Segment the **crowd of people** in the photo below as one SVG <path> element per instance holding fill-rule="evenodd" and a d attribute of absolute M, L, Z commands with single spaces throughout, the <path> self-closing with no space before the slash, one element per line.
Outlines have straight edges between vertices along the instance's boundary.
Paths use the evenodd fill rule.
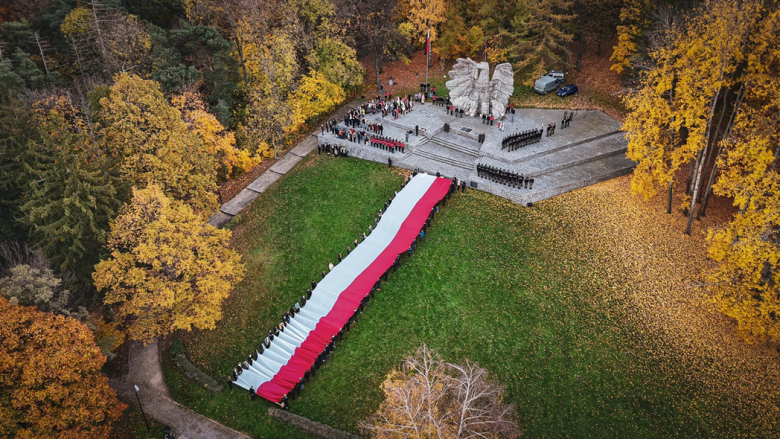
<path fill-rule="evenodd" d="M 483 164 L 477 164 L 477 170 L 478 176 L 497 183 L 506 185 L 514 188 L 525 189 L 532 189 L 534 178 L 530 176 L 526 176 L 492 166 Z"/>
<path fill-rule="evenodd" d="M 417 249 L 417 245 L 424 239 L 435 215 L 439 212 L 440 208 L 445 206 L 451 195 L 460 188 L 465 193 L 465 182 L 460 182 L 453 177 L 448 194 L 431 209 L 428 217 L 408 249 L 397 255 L 392 265 L 378 278 L 373 286 L 338 333 L 332 336 L 330 342 L 319 355 L 310 369 L 305 372 L 290 392 L 284 395 L 279 403 L 280 407 L 284 410 L 288 410 L 290 401 L 295 399 L 312 377 L 316 376 L 316 372 L 329 358 L 337 343 L 342 341 L 345 333 L 349 333 L 351 326 L 358 322 L 358 316 L 381 289 L 381 281 L 387 282 L 390 271 L 396 272 L 401 263 L 401 256 L 406 252 L 410 258 L 413 251 Z M 238 363 L 231 376 L 226 379 L 230 389 L 241 374 L 253 365 L 273 343 L 275 338 L 282 334 L 287 326 L 304 308 L 317 286 L 317 282 L 312 279 L 311 285 L 300 298 L 281 318 L 280 323 L 272 328 L 254 351 L 243 361 Z M 375 216 L 373 225 L 369 225 L 368 230 L 346 247 L 346 255 L 350 254 L 363 241 L 368 237 L 377 226 L 379 221 L 390 205 L 399 191 L 395 191 L 378 211 Z M 401 186 L 402 189 L 420 171 L 414 170 Z M 254 387 L 250 387 L 249 392 L 250 399 L 255 400 L 257 395 Z M 337 257 L 338 264 L 346 257 L 340 252 Z M 328 271 L 332 271 L 336 266 L 331 261 L 328 265 Z M 327 275 L 326 271 L 322 270 L 322 279 Z"/>
<path fill-rule="evenodd" d="M 349 151 L 345 146 L 339 145 L 332 145 L 327 143 L 325 144 L 318 144 L 317 149 L 318 147 L 318 154 L 322 154 L 323 152 L 327 154 L 331 154 L 335 157 L 347 157 Z"/>
<path fill-rule="evenodd" d="M 507 149 L 510 151 L 514 151 L 519 148 L 541 141 L 543 131 L 540 129 L 534 129 L 514 134 L 506 137 L 502 141 L 502 150 Z"/>

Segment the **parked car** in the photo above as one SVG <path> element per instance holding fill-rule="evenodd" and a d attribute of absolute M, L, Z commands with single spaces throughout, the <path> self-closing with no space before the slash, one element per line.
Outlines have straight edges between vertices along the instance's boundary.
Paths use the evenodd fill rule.
<path fill-rule="evenodd" d="M 556 78 L 548 76 L 544 76 L 539 79 L 535 81 L 534 89 L 537 93 L 542 94 L 546 94 L 556 89 L 558 85 Z"/>
<path fill-rule="evenodd" d="M 546 76 L 547 76 L 555 78 L 558 83 L 562 83 L 564 80 L 565 73 L 563 71 L 557 70 L 553 70 L 549 72 Z"/>
<path fill-rule="evenodd" d="M 563 98 L 569 96 L 578 94 L 578 87 L 573 84 L 569 84 L 562 87 L 557 91 L 557 95 Z"/>

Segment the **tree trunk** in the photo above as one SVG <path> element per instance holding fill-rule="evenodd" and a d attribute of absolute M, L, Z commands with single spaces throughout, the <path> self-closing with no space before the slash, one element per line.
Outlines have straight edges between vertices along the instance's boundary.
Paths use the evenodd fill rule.
<path fill-rule="evenodd" d="M 694 177 L 694 187 L 691 202 L 688 222 L 685 233 L 689 236 L 691 233 L 692 221 L 693 221 L 695 206 L 698 194 L 700 188 L 703 171 L 703 167 L 707 160 L 707 144 L 703 150 L 703 155 L 698 162 L 696 173 Z M 707 126 L 704 138 L 709 139 L 711 128 L 711 124 L 712 120 L 720 93 L 720 88 L 714 96 L 707 122 Z M 719 80 L 723 80 L 722 73 Z"/>
<path fill-rule="evenodd" d="M 44 53 L 40 40 L 39 33 L 35 31 L 34 38 L 35 36 L 35 41 L 39 49 L 39 50 L 44 67 L 47 77 L 49 74 L 49 72 Z"/>
<path fill-rule="evenodd" d="M 75 43 L 74 44 L 71 40 L 72 47 L 76 56 L 77 65 L 81 73 L 82 77 L 84 76 L 84 72 L 80 58 L 80 56 L 78 48 Z"/>
<path fill-rule="evenodd" d="M 668 194 L 667 207 L 667 214 L 671 214 L 672 213 L 672 209 L 673 189 L 673 182 L 672 180 L 669 184 Z"/>
<path fill-rule="evenodd" d="M 690 162 L 689 166 L 689 170 L 688 174 L 686 178 L 686 195 L 690 195 L 691 191 L 691 186 L 693 173 L 694 171 L 695 165 L 698 165 L 697 161 L 695 160 L 694 160 Z"/>
<path fill-rule="evenodd" d="M 239 57 L 240 64 L 242 68 L 245 83 L 248 85 L 248 73 L 243 53 L 243 48 L 240 39 L 237 34 L 234 33 L 234 39 Z"/>
<path fill-rule="evenodd" d="M 710 168 L 710 176 L 705 180 L 712 181 L 712 177 L 716 169 L 716 161 L 722 149 L 718 147 L 718 153 L 713 155 L 711 151 L 715 150 L 719 132 L 720 132 L 726 111 L 729 90 L 728 87 L 725 91 L 722 103 L 722 109 L 716 129 L 711 131 L 708 140 L 708 149 L 707 154 L 709 154 L 709 159 L 707 165 L 706 163 L 704 169 L 705 173 Z M 701 203 L 704 195 L 708 192 L 708 188 L 701 192 L 698 200 L 697 201 Z M 702 209 L 701 207 L 697 215 L 698 220 L 702 214 Z"/>
<path fill-rule="evenodd" d="M 696 198 L 699 187 L 699 176 L 703 168 L 703 164 L 706 160 L 705 152 L 706 148 L 699 150 L 696 160 L 696 165 L 694 168 L 694 172 L 691 181 L 693 186 L 693 190 L 688 211 L 688 222 L 686 227 L 685 234 L 690 235 L 696 202 Z"/>
<path fill-rule="evenodd" d="M 706 216 L 706 212 L 710 197 L 712 193 L 712 189 L 718 170 L 718 165 L 717 160 L 721 154 L 723 149 L 722 141 L 726 139 L 726 133 L 730 133 L 735 114 L 737 113 L 742 98 L 741 89 L 738 95 L 737 105 L 732 109 L 726 131 L 721 137 L 721 143 L 718 148 L 718 151 L 714 158 L 714 163 L 712 167 L 701 206 L 696 219 Z M 717 138 L 717 134 L 720 130 L 723 118 L 726 112 L 726 108 L 728 104 L 728 94 L 729 90 L 727 88 L 724 98 L 724 107 L 718 124 L 718 128 L 716 132 L 716 140 Z"/>
<path fill-rule="evenodd" d="M 106 49 L 102 37 L 100 30 L 99 21 L 97 15 L 96 7 L 96 3 L 92 2 L 93 17 L 95 25 L 95 29 L 97 36 L 98 41 L 100 45 L 101 54 L 105 59 L 106 55 Z"/>
<path fill-rule="evenodd" d="M 585 51 L 586 42 L 583 19 L 582 20 L 582 15 L 579 15 L 580 26 L 579 43 L 576 64 L 576 71 L 581 72 L 582 63 L 582 59 Z"/>
<path fill-rule="evenodd" d="M 379 90 L 380 84 L 381 86 L 380 76 L 380 72 L 379 53 L 375 54 L 375 70 L 377 87 Z"/>

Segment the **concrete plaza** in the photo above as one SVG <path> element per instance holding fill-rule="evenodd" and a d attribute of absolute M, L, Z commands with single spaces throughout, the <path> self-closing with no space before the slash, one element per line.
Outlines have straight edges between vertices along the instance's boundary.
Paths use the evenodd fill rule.
<path fill-rule="evenodd" d="M 624 156 L 627 144 L 618 121 L 597 110 L 582 110 L 576 112 L 568 128 L 560 128 L 564 110 L 520 109 L 504 118 L 504 129 L 483 124 L 480 117 L 457 117 L 449 115 L 443 107 L 427 103 L 421 106 L 418 102 L 412 112 L 393 120 L 392 116 L 366 115 L 369 122 L 384 124 L 384 136 L 404 142 L 407 132 L 411 131 L 404 153 L 393 153 L 367 145 L 342 140 L 327 132 L 318 136 L 319 144 L 339 144 L 347 147 L 351 156 L 384 163 L 391 159 L 394 166 L 457 177 L 468 182 L 472 187 L 501 196 L 524 205 L 629 173 L 635 164 Z M 476 168 L 477 162 L 535 178 L 533 189 L 511 188 L 477 176 Z M 545 129 L 550 122 L 558 124 L 553 136 L 543 136 L 540 142 L 511 151 L 501 149 L 502 140 L 511 134 L 536 128 Z M 485 134 L 485 142 L 480 145 L 478 140 L 480 132 Z M 450 124 L 450 132 L 444 132 L 444 123 Z M 416 125 L 420 129 L 418 137 L 414 133 Z M 338 124 L 344 126 L 343 117 Z"/>

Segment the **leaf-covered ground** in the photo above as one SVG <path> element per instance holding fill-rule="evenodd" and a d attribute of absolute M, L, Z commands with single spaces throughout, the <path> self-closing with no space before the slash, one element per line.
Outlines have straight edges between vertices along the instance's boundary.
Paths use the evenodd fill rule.
<path fill-rule="evenodd" d="M 528 437 L 770 437 L 780 430 L 778 353 L 766 346 L 748 346 L 735 337 L 731 323 L 712 312 L 697 284 L 706 265 L 702 228 L 689 237 L 682 234 L 684 217 L 664 214 L 660 202 L 644 202 L 628 195 L 628 178 L 621 178 L 542 202 L 529 209 L 477 191 L 455 196 L 436 219 L 427 239 L 391 278 L 356 326 L 292 406 L 293 412 L 350 431 L 379 406 L 382 396 L 378 385 L 392 368 L 425 341 L 451 362 L 466 356 L 487 367 L 507 387 L 509 400 L 517 406 L 518 420 Z M 403 179 L 385 166 L 360 160 L 313 156 L 259 198 L 233 225 L 235 246 L 244 254 L 249 273 L 225 306 L 225 316 L 216 329 L 184 335 L 189 358 L 214 377 L 224 377 L 319 274 L 370 223 L 376 210 Z M 175 399 L 214 419 L 258 437 L 302 437 L 300 433 L 266 417 L 267 402 L 250 400 L 245 392 L 236 390 L 214 395 L 185 380 L 165 358 L 166 380 Z"/>

